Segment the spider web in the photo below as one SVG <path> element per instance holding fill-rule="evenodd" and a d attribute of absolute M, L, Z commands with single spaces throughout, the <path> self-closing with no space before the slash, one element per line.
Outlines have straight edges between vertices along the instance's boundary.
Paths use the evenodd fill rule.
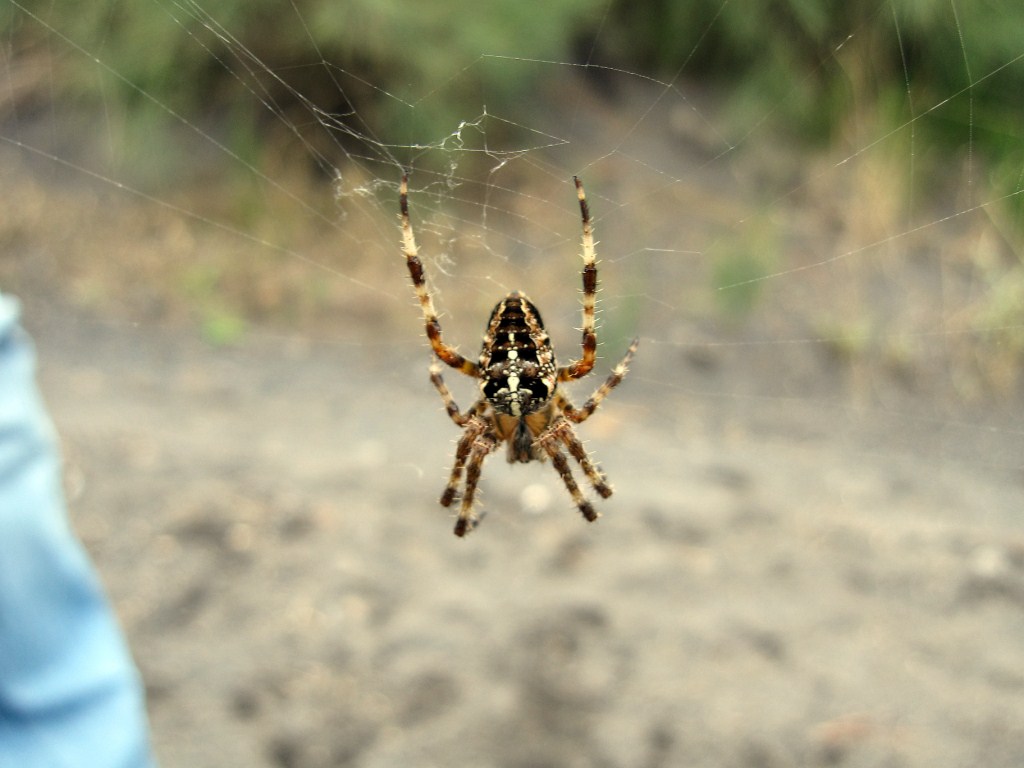
<path fill-rule="evenodd" d="M 244 19 L 223 16 L 217 2 L 165 0 L 155 40 L 186 30 L 189 50 L 230 76 L 234 103 L 180 104 L 116 58 L 107 40 L 77 34 L 73 9 L 0 0 L 13 23 L 0 43 L 0 281 L 22 297 L 45 362 L 49 345 L 102 350 L 106 327 L 124 333 L 129 380 L 160 354 L 145 352 L 148 340 L 202 337 L 223 350 L 225 371 L 245 370 L 246 353 L 267 367 L 282 358 L 290 368 L 234 381 L 223 392 L 208 384 L 217 374 L 187 370 L 176 376 L 229 414 L 236 396 L 255 410 L 201 432 L 237 438 L 214 452 L 230 485 L 251 445 L 286 466 L 288 457 L 323 447 L 311 433 L 286 430 L 280 446 L 259 434 L 270 414 L 292 416 L 298 395 L 319 407 L 354 466 L 339 505 L 368 485 L 407 484 L 410 497 L 389 491 L 400 521 L 350 502 L 372 521 L 375 534 L 353 525 L 355 546 L 388 538 L 403 521 L 428 514 L 446 475 L 454 432 L 427 377 L 430 354 L 401 251 L 396 217 L 400 175 L 409 172 L 412 221 L 447 339 L 466 354 L 474 354 L 492 306 L 514 288 L 538 304 L 561 364 L 579 354 L 580 220 L 572 176 L 584 181 L 599 243 L 598 361 L 596 372 L 572 391 L 579 404 L 639 336 L 640 348 L 628 377 L 580 432 L 604 462 L 617 491 L 610 503 L 686 542 L 680 561 L 702 563 L 701 526 L 736 497 L 738 528 L 766 517 L 750 482 L 781 506 L 822 513 L 838 529 L 878 508 L 932 512 L 967 544 L 977 541 L 955 525 L 1019 532 L 1024 422 L 1021 409 L 1024 287 L 1018 226 L 1010 212 L 1024 189 L 1024 167 L 1010 170 L 1011 183 L 990 184 L 996 171 L 979 148 L 981 132 L 1000 130 L 1019 143 L 1020 127 L 992 126 L 975 106 L 975 88 L 1003 84 L 1009 102 L 1024 69 L 1024 39 L 997 63 L 978 67 L 985 36 L 950 1 L 939 23 L 956 32 L 960 83 L 941 93 L 923 89 L 914 79 L 915 50 L 904 38 L 895 3 L 871 2 L 862 19 L 893 19 L 881 40 L 859 23 L 837 32 L 829 57 L 817 65 L 850 71 L 852 97 L 863 103 L 824 145 L 779 131 L 777 117 L 802 99 L 807 82 L 794 81 L 773 108 L 732 98 L 738 86 L 703 81 L 698 66 L 719 16 L 704 19 L 695 43 L 671 76 L 652 76 L 603 63 L 600 52 L 614 40 L 615 15 L 608 6 L 573 61 L 489 49 L 400 87 L 383 75 L 325 54 L 313 13 L 292 2 L 290 22 L 279 34 L 308 40 L 313 60 L 283 63 L 244 36 Z M 550 468 L 506 467 L 498 456 L 486 464 L 482 493 L 524 510 L 567 515 L 565 491 Z M 854 80 L 859 57 L 889 57 L 906 79 L 895 96 Z M 121 604 L 129 628 L 146 616 L 145 595 L 159 595 L 161 584 L 135 583 Z M 156 441 L 127 441 L 134 469 L 145 475 L 155 444 L 180 438 L 176 417 Z M 1020 548 L 1002 556 L 993 544 L 977 566 L 985 573 L 1019 572 Z M 280 686 L 282 692 L 309 685 L 320 703 L 346 698 L 319 689 L 321 669 Z M 525 78 L 538 84 L 535 101 L 510 96 L 492 83 Z M 84 374 L 50 385 L 54 391 L 89 391 L 95 377 Z M 445 374 L 464 409 L 476 394 L 472 383 Z M 916 530 L 897 520 L 891 534 L 865 527 L 882 545 Z M 251 520 L 230 527 L 231 544 L 244 553 Z M 315 617 L 321 594 L 280 613 Z M 296 495 L 317 490 L 320 475 L 296 473 Z M 99 104 L 76 96 L 69 79 L 104 94 Z M 282 381 L 305 377 L 287 402 L 275 400 Z M 584 546 L 570 540 L 550 560 L 571 561 Z M 476 545 L 536 557 L 510 540 Z M 937 141 L 934 126 L 959 135 L 958 148 Z M 722 457 L 761 468 L 754 482 Z M 922 183 L 936 165 L 948 166 L 943 183 Z M 964 754 L 950 764 L 999 763 Z M 98 550 L 112 524 L 95 522 Z M 452 557 L 468 573 L 473 555 Z"/>
<path fill-rule="evenodd" d="M 634 333 L 643 337 L 642 362 L 633 376 L 673 399 L 727 400 L 738 410 L 767 412 L 796 398 L 839 417 L 839 429 L 868 413 L 931 423 L 946 436 L 938 453 L 970 445 L 967 461 L 1018 473 L 1022 423 L 1015 418 L 978 423 L 963 412 L 1020 395 L 1018 340 L 1024 331 L 1010 289 L 999 291 L 999 265 L 1020 258 L 1000 206 L 1021 193 L 1020 185 L 997 193 L 981 182 L 986 168 L 976 154 L 972 88 L 1017 73 L 1024 50 L 984 72 L 971 69 L 974 30 L 963 27 L 954 2 L 944 23 L 955 27 L 963 55 L 963 87 L 923 102 L 911 81 L 899 22 L 890 3 L 879 2 L 873 14 L 892 15 L 891 35 L 873 44 L 902 60 L 907 79 L 896 119 L 883 123 L 858 114 L 830 149 L 807 150 L 770 129 L 772 110 L 730 111 L 727 100 L 691 75 L 687 65 L 701 50 L 703 34 L 673 78 L 664 80 L 603 65 L 594 57 L 607 33 L 608 14 L 589 42 L 590 58 L 577 63 L 481 52 L 462 67 L 395 92 L 375 84 L 372 74 L 340 67 L 326 57 L 291 68 L 270 65 L 204 2 L 162 3 L 168 29 L 179 27 L 236 81 L 266 136 L 283 137 L 289 152 L 280 166 L 268 161 L 256 135 L 248 146 L 225 135 L 198 110 L 186 111 L 160 99 L 106 61 L 104 40 L 77 39 L 63 12 L 9 2 L 14 26 L 36 28 L 45 45 L 21 57 L 11 44 L 6 52 L 7 118 L 2 139 L 7 155 L 118 200 L 145 206 L 217 248 L 218 258 L 154 252 L 153 259 L 184 258 L 199 297 L 186 297 L 184 314 L 201 315 L 229 335 L 240 310 L 217 310 L 223 275 L 253 269 L 271 297 L 237 299 L 271 315 L 287 301 L 328 307 L 295 332 L 308 339 L 360 347 L 385 345 L 411 359 L 422 356 L 416 313 L 409 311 L 409 285 L 396 260 L 394 213 L 398 177 L 411 171 L 413 217 L 449 338 L 469 350 L 478 343 L 481 319 L 508 290 L 523 289 L 542 307 L 562 360 L 573 354 L 578 322 L 578 221 L 570 178 L 579 174 L 587 186 L 601 244 L 601 353 L 607 368 Z M 159 167 L 141 175 L 124 165 L 114 99 L 105 100 L 103 114 L 76 114 L 75 121 L 102 140 L 69 149 L 65 103 L 36 104 L 47 80 L 65 77 L 70 68 L 84 69 L 108 89 L 126 89 L 148 107 L 171 156 L 201 156 L 234 176 L 234 204 L 173 194 L 174 169 Z M 926 200 L 916 189 L 919 159 L 946 150 L 929 145 L 922 127 L 966 106 L 956 189 Z M 342 106 L 367 92 L 389 106 L 387 124 L 353 107 L 332 112 L 291 84 L 295 70 L 318 69 Z M 493 73 L 549 83 L 536 104 L 515 103 L 483 90 Z M 473 112 L 443 116 L 440 134 L 416 134 L 420 116 L 466 90 L 482 92 Z M 146 319 L 153 293 L 142 289 L 99 301 L 124 304 L 128 322 Z M 858 45 L 861 27 L 838 36 L 829 67 Z M 320 51 L 311 20 L 294 4 L 293 29 Z M 148 269 L 123 252 L 99 258 L 107 270 Z M 91 290 L 88 269 L 74 267 L 78 294 Z M 357 318 L 340 329 L 335 318 L 346 313 Z M 310 167 L 330 183 L 309 183 Z M 144 156 L 159 156 L 161 146 L 144 146 Z M 275 334 L 257 323 L 248 334 Z M 382 323 L 367 335 L 366 317 Z"/>

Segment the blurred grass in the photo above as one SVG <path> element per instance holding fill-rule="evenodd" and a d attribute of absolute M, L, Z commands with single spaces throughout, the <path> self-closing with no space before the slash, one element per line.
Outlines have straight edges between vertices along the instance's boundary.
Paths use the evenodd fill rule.
<path fill-rule="evenodd" d="M 745 228 L 734 239 L 716 244 L 710 251 L 712 291 L 719 313 L 727 320 L 734 323 L 740 323 L 750 316 L 761 297 L 765 284 L 763 279 L 777 268 L 780 249 L 777 233 L 769 217 L 752 217 Z"/>
<path fill-rule="evenodd" d="M 815 0 L 777 0 L 765 3 L 723 3 L 719 0 L 648 0 L 642 3 L 620 3 L 616 23 L 606 41 L 611 56 L 622 58 L 630 65 L 669 79 L 681 70 L 683 77 L 725 87 L 742 127 L 768 113 L 774 126 L 813 144 L 827 145 L 841 138 L 852 122 L 871 115 L 874 124 L 864 131 L 873 138 L 913 123 L 917 145 L 933 148 L 918 159 L 918 185 L 923 191 L 950 180 L 950 158 L 975 153 L 993 197 L 1002 197 L 1018 232 L 1024 232 L 1024 195 L 1020 195 L 1024 162 L 1024 67 L 1021 63 L 1024 4 L 1010 0 L 976 3 L 945 0 L 894 0 L 871 3 L 822 3 Z"/>
<path fill-rule="evenodd" d="M 107 110 L 133 169 L 161 162 L 161 155 L 148 151 L 161 124 L 152 111 L 217 117 L 229 123 L 225 142 L 244 162 L 260 164 L 259 144 L 273 137 L 273 111 L 290 117 L 289 124 L 316 127 L 307 112 L 311 106 L 339 119 L 335 136 L 344 144 L 346 131 L 389 144 L 436 142 L 453 132 L 452 114 L 477 115 L 487 103 L 512 104 L 531 97 L 543 70 L 490 65 L 481 55 L 573 61 L 577 51 L 596 62 L 668 79 L 677 77 L 719 86 L 729 97 L 740 131 L 767 115 L 776 127 L 807 142 L 826 145 L 841 139 L 855 121 L 873 138 L 913 121 L 917 146 L 936 149 L 920 153 L 916 174 L 922 190 L 949 179 L 949 153 L 974 155 L 994 197 L 1003 197 L 1014 227 L 1024 232 L 1024 195 L 1020 195 L 1024 162 L 1024 67 L 1015 61 L 1023 54 L 1024 4 L 1014 1 L 898 0 L 870 3 L 822 3 L 815 0 L 774 0 L 768 3 L 724 3 L 719 0 L 620 0 L 603 21 L 586 0 L 549 0 L 542 9 L 513 0 L 490 3 L 485 10 L 469 0 L 350 0 L 342 4 L 331 0 L 223 0 L 217 3 L 107 0 L 73 5 L 65 0 L 23 10 L 11 4 L 0 7 L 0 38 L 10 41 L 11 57 L 45 48 L 58 60 L 46 86 L 73 102 L 91 102 Z M 84 65 L 73 45 L 104 62 L 101 68 Z"/>
<path fill-rule="evenodd" d="M 42 6 L 0 5 L 0 39 L 10 40 L 11 58 L 45 53 L 51 73 L 44 84 L 50 98 L 105 109 L 123 156 L 123 170 L 144 178 L 159 179 L 173 160 L 146 150 L 154 145 L 174 146 L 160 134 L 177 127 L 170 112 L 203 124 L 228 123 L 223 142 L 240 160 L 258 164 L 258 142 L 287 140 L 288 126 L 300 126 L 309 150 L 330 152 L 335 140 L 366 153 L 368 143 L 399 145 L 441 141 L 456 128 L 452 114 L 479 114 L 482 104 L 514 101 L 529 94 L 537 82 L 515 68 L 479 65 L 483 54 L 568 60 L 575 36 L 587 28 L 588 0 L 549 0 L 540 12 L 529 3 L 501 0 L 482 8 L 471 0 L 427 0 L 415 3 L 396 0 L 222 0 L 218 2 L 99 0 L 81 5 L 59 0 Z M 335 123 L 329 137 L 310 112 L 331 116 Z"/>

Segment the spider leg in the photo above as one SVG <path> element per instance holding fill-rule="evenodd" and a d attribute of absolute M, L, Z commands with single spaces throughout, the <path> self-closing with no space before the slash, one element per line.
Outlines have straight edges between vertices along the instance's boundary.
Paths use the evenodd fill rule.
<path fill-rule="evenodd" d="M 598 514 L 591 504 L 584 496 L 574 478 L 569 464 L 564 454 L 559 447 L 560 442 L 565 442 L 556 422 L 538 437 L 537 441 L 550 458 L 555 468 L 584 518 L 591 523 L 597 519 Z M 600 478 L 592 464 L 588 460 L 584 470 L 590 476 L 588 469 Z M 568 426 L 563 418 L 560 422 Z"/>
<path fill-rule="evenodd" d="M 584 264 L 582 273 L 583 299 L 582 358 L 558 369 L 558 380 L 563 382 L 583 377 L 593 368 L 596 358 L 595 307 L 597 284 L 596 257 L 592 223 L 582 183 L 578 177 L 574 177 L 581 213 L 583 233 L 582 238 L 582 256 Z"/>
<path fill-rule="evenodd" d="M 455 536 L 463 537 L 475 528 L 479 519 L 473 512 L 472 508 L 484 460 L 497 446 L 498 442 L 493 435 L 485 431 L 472 441 L 472 448 L 465 466 L 466 482 L 459 513 L 454 529 Z"/>
<path fill-rule="evenodd" d="M 613 490 L 603 472 L 593 464 L 582 443 L 571 429 L 567 428 L 561 437 L 571 455 L 577 461 L 595 490 L 603 499 L 612 496 Z"/>
<path fill-rule="evenodd" d="M 465 413 L 461 413 L 459 408 L 443 380 L 440 366 L 435 362 L 429 367 L 430 379 L 442 398 L 448 415 L 457 426 L 464 427 L 473 416 L 479 414 L 485 401 L 481 399 L 474 403 Z"/>
<path fill-rule="evenodd" d="M 562 392 L 557 394 L 556 407 L 560 409 L 564 416 L 574 423 L 581 423 L 591 416 L 603 400 L 623 379 L 628 372 L 628 367 L 638 347 L 639 338 L 632 341 L 624 357 L 614 369 L 612 373 L 585 402 L 583 406 L 577 409 Z"/>
<path fill-rule="evenodd" d="M 576 434 L 571 425 L 564 417 L 557 417 L 541 437 L 546 440 L 554 440 L 565 446 L 569 453 L 578 463 L 596 492 L 603 498 L 612 496 L 613 490 L 602 470 L 593 463 L 582 442 Z"/>
<path fill-rule="evenodd" d="M 471 417 L 467 422 L 468 426 L 457 444 L 454 460 L 449 479 L 440 499 L 440 505 L 447 507 L 453 503 L 457 495 L 458 486 L 462 476 L 463 470 L 476 440 L 486 429 L 486 424 L 480 419 Z"/>
<path fill-rule="evenodd" d="M 443 380 L 440 367 L 435 361 L 430 368 L 430 379 L 441 396 L 447 413 L 455 424 L 466 429 L 457 445 L 454 462 L 449 479 L 440 499 L 441 505 L 448 507 L 454 502 L 465 465 L 474 443 L 478 437 L 486 431 L 487 425 L 480 417 L 486 401 L 482 399 L 477 401 L 464 413 L 460 413 L 459 408 Z"/>
<path fill-rule="evenodd" d="M 480 374 L 477 364 L 465 358 L 443 341 L 440 323 L 429 292 L 427 288 L 423 264 L 418 256 L 418 250 L 410 222 L 408 208 L 408 190 L 407 175 L 403 175 L 400 188 L 400 214 L 402 230 L 403 250 L 409 271 L 424 317 L 426 333 L 435 354 L 441 361 L 466 375 L 479 378 Z"/>

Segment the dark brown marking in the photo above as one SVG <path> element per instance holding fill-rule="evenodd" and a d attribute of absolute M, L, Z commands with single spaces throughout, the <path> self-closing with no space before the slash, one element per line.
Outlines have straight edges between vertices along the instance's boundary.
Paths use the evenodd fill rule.
<path fill-rule="evenodd" d="M 588 206 L 583 188 L 582 183 L 578 177 L 574 176 L 573 179 L 577 191 L 581 212 L 582 218 L 585 223 L 589 224 L 590 220 L 590 215 Z"/>
<path fill-rule="evenodd" d="M 410 274 L 415 286 L 423 286 L 425 283 L 424 269 L 421 261 L 416 257 L 409 257 L 407 261 Z"/>
<path fill-rule="evenodd" d="M 595 522 L 599 516 L 589 501 L 584 500 L 579 506 L 581 513 L 588 522 Z"/>

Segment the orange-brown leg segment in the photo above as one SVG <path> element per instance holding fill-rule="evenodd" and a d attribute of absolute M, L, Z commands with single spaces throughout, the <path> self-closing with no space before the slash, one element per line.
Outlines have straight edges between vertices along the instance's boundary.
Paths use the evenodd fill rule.
<path fill-rule="evenodd" d="M 592 223 L 582 182 L 578 178 L 574 177 L 581 213 L 583 233 L 582 240 L 582 256 L 584 264 L 582 274 L 583 300 L 582 355 L 580 359 L 558 370 L 558 380 L 563 382 L 580 378 L 590 372 L 595 363 L 597 342 L 595 330 L 595 308 L 597 285 L 596 255 Z"/>
<path fill-rule="evenodd" d="M 457 426 L 462 427 L 475 415 L 479 415 L 486 402 L 482 399 L 477 401 L 464 413 L 460 413 L 460 410 L 443 379 L 440 366 L 435 363 L 429 368 L 430 379 L 442 398 L 448 415 Z"/>
<path fill-rule="evenodd" d="M 469 376 L 479 378 L 479 370 L 477 364 L 463 357 L 452 347 L 443 342 L 441 328 L 430 294 L 427 289 L 424 268 L 418 256 L 418 250 L 410 222 L 408 208 L 408 189 L 407 176 L 403 176 L 400 188 L 400 213 L 403 243 L 403 251 L 406 258 L 408 268 L 424 317 L 426 334 L 437 357 L 446 364 Z"/>
<path fill-rule="evenodd" d="M 558 392 L 556 405 L 567 418 L 574 423 L 581 423 L 591 416 L 603 400 L 623 379 L 628 372 L 628 367 L 639 345 L 639 338 L 632 341 L 624 357 L 614 369 L 612 373 L 588 399 L 583 406 L 577 409 L 562 392 Z"/>
<path fill-rule="evenodd" d="M 430 379 L 441 396 L 448 415 L 456 425 L 466 429 L 457 446 L 453 465 L 448 482 L 442 494 L 440 501 L 441 505 L 448 507 L 454 502 L 461 477 L 475 440 L 487 430 L 487 424 L 480 416 L 485 400 L 479 400 L 464 413 L 460 413 L 459 408 L 443 380 L 440 367 L 435 362 L 430 369 Z"/>

